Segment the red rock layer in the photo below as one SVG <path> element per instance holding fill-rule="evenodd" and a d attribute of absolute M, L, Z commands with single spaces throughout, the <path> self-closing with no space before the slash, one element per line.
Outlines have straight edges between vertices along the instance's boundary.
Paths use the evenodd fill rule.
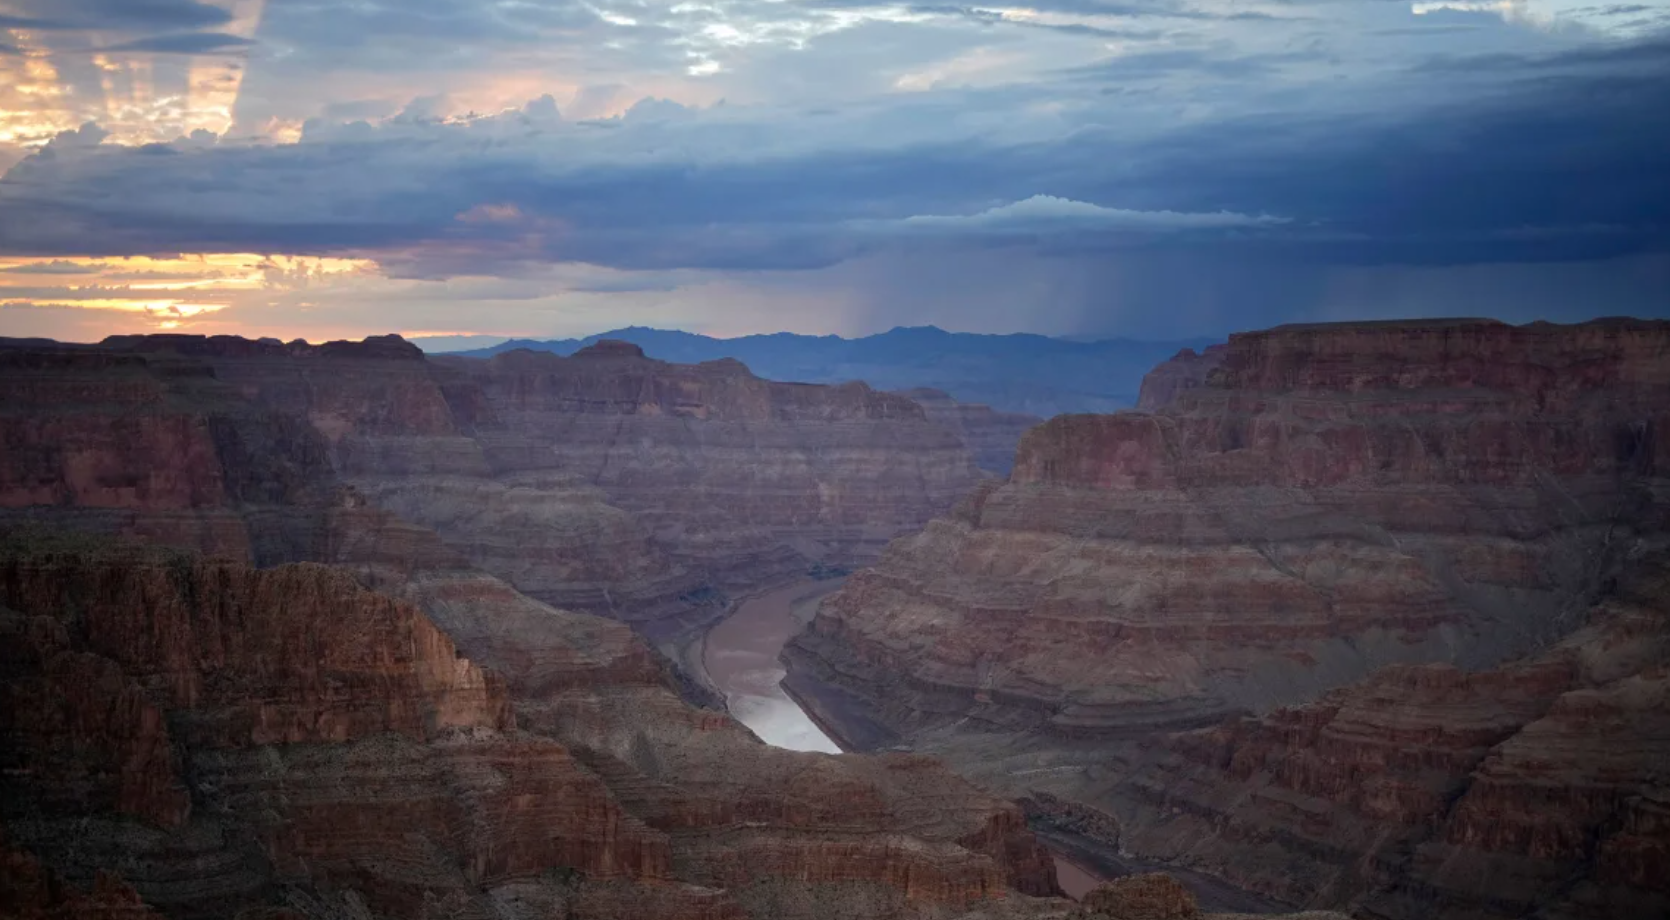
<path fill-rule="evenodd" d="M 1502 663 L 1537 654 L 1581 623 L 1586 608 L 1666 529 L 1670 508 L 1670 325 L 1621 321 L 1516 327 L 1482 321 L 1294 327 L 1232 337 L 1219 365 L 1198 387 L 1181 388 L 1159 413 L 1059 417 L 1028 432 L 1008 483 L 977 489 L 953 514 L 894 544 L 875 568 L 855 574 L 788 650 L 791 689 L 849 742 L 887 744 L 901 737 L 944 755 L 968 775 L 1017 795 L 1042 793 L 1116 814 L 1128 825 L 1118 845 L 1133 853 L 1190 861 L 1281 896 L 1336 905 L 1376 887 L 1406 891 L 1411 912 L 1441 906 L 1512 916 L 1478 878 L 1495 845 L 1456 842 L 1447 856 L 1428 838 L 1382 833 L 1382 823 L 1429 825 L 1467 788 L 1484 797 L 1490 781 L 1467 778 L 1483 756 L 1510 737 L 1539 737 L 1523 727 L 1575 684 L 1563 659 Z M 1219 849 L 1203 841 L 1230 839 L 1249 771 L 1275 771 L 1256 812 L 1265 830 Z M 1165 740 L 1171 758 L 1193 756 L 1220 771 L 1195 781 L 1189 771 L 1146 767 L 1144 741 Z M 1602 756 L 1574 757 L 1571 776 L 1600 777 L 1617 772 Z M 1400 869 L 1383 877 L 1340 866 L 1430 861 L 1430 870 Z M 1655 732 L 1637 717 L 1608 710 L 1623 738 Z M 1425 840 L 1421 853 L 1398 857 L 1390 840 Z M 1608 820 L 1655 828 L 1652 809 Z M 1592 827 L 1561 806 L 1549 821 Z M 1256 742 L 1235 735 L 1259 714 Z M 1257 752 L 1285 751 L 1268 767 Z"/>
<path fill-rule="evenodd" d="M 354 890 L 375 915 L 417 916 L 429 901 L 481 902 L 503 881 L 536 879 L 553 868 L 567 868 L 587 878 L 670 879 L 668 840 L 623 813 L 603 784 L 551 739 L 517 733 L 504 682 L 470 663 L 416 608 L 367 591 L 342 572 L 310 564 L 262 570 L 133 548 L 108 551 L 31 533 L 0 562 L 0 602 L 7 645 L 5 819 L 14 842 L 42 856 L 74 883 L 117 865 L 150 903 L 178 916 L 214 915 L 273 900 L 284 886 Z"/>
<path fill-rule="evenodd" d="M 610 342 L 571 358 L 517 352 L 490 360 L 430 360 L 396 336 L 314 346 L 234 338 L 162 335 L 115 337 L 95 347 L 16 343 L 0 349 L 0 420 L 8 451 L 0 465 L 0 508 L 19 516 L 69 504 L 100 529 L 271 562 L 318 557 L 311 546 L 332 538 L 316 513 L 346 484 L 372 504 L 437 532 L 453 551 L 543 601 L 641 623 L 653 632 L 677 632 L 722 610 L 724 593 L 805 572 L 812 563 L 872 559 L 886 541 L 943 512 L 979 475 L 956 432 L 927 418 L 917 403 L 856 384 L 839 387 L 770 383 L 730 360 L 689 367 L 647 360 L 632 347 Z"/>
<path fill-rule="evenodd" d="M 1590 613 L 1589 624 L 1544 653 L 1502 668 L 1470 674 L 1439 665 L 1387 669 L 1308 705 L 1205 730 L 1168 736 L 1146 753 L 1118 794 L 1127 800 L 1125 839 L 1131 846 L 1174 852 L 1191 833 L 1209 833 L 1186 847 L 1192 859 L 1242 883 L 1296 901 L 1343 900 L 1378 917 L 1475 916 L 1648 917 L 1670 910 L 1670 828 L 1664 820 L 1670 787 L 1657 767 L 1670 757 L 1670 557 L 1658 555 L 1614 597 Z"/>
<path fill-rule="evenodd" d="M 1042 418 L 1021 413 L 1001 412 L 983 404 L 961 403 L 944 391 L 931 388 L 916 388 L 899 393 L 922 405 L 929 419 L 956 431 L 972 453 L 976 465 L 987 474 L 1005 478 L 1009 474 L 1021 436 L 1030 428 L 1042 422 Z"/>
<path fill-rule="evenodd" d="M 0 569 L 6 650 L 5 701 L 7 824 L 18 841 L 79 887 L 109 867 L 170 916 L 224 916 L 281 902 L 302 916 L 558 915 L 585 918 L 940 916 L 971 910 L 1021 917 L 1059 910 L 1017 892 L 1053 892 L 1047 857 L 1015 811 L 929 764 L 907 770 L 767 748 L 724 715 L 686 707 L 661 659 L 623 624 L 555 609 L 468 565 L 469 555 L 527 582 L 629 604 L 635 561 L 655 551 L 642 527 L 596 489 L 561 473 L 530 471 L 495 479 L 479 431 L 498 424 L 469 381 L 437 371 L 395 343 L 321 347 L 184 338 L 119 342 L 102 349 L 0 349 L 19 363 L 0 379 L 26 392 L 85 392 L 85 402 L 7 401 L 0 414 L 8 433 L 44 431 L 30 451 L 0 455 L 6 482 L 51 483 L 52 505 L 22 493 L 5 519 L 112 532 L 272 563 L 312 559 L 340 565 L 269 568 L 69 547 L 42 555 L 37 534 Z M 140 482 L 180 444 L 127 445 L 107 432 L 162 418 L 186 431 L 205 465 L 193 476 L 121 497 L 98 482 Z M 390 508 L 450 520 L 448 545 Z M 76 458 L 91 451 L 107 469 L 83 489 Z M 923 816 L 920 789 L 931 789 L 945 813 Z M 851 821 L 843 792 L 872 803 Z M 914 405 L 890 397 L 875 404 L 917 413 Z M 111 361 L 134 380 L 106 380 Z M 140 393 L 125 403 L 102 394 Z"/>
<path fill-rule="evenodd" d="M 1213 345 L 1198 353 L 1190 348 L 1183 349 L 1171 359 L 1157 366 L 1143 377 L 1136 408 L 1144 413 L 1157 411 L 1173 403 L 1183 392 L 1205 385 L 1208 375 L 1222 363 L 1227 346 Z"/>
<path fill-rule="evenodd" d="M 804 568 L 808 558 L 839 562 L 872 557 L 888 539 L 917 527 L 952 504 L 979 475 L 957 433 L 930 421 L 918 403 L 856 383 L 834 386 L 763 381 L 733 359 L 681 366 L 652 360 L 627 343 L 603 342 L 568 357 L 517 350 L 483 361 L 456 359 L 444 362 L 479 387 L 504 433 L 482 438 L 494 463 L 502 468 L 557 470 L 601 489 L 611 503 L 632 512 L 677 559 L 712 576 L 721 585 L 742 584 Z"/>
<path fill-rule="evenodd" d="M 417 608 L 363 589 L 344 571 L 308 564 L 266 570 L 135 548 L 112 550 L 31 531 L 0 558 L 0 635 L 5 641 L 0 750 L 6 751 L 3 818 L 16 840 L 79 886 L 113 865 L 153 905 L 176 917 L 218 916 L 281 901 L 309 916 L 333 916 L 347 896 L 377 916 L 438 916 L 449 911 L 482 912 L 508 900 L 577 917 L 913 917 L 992 908 L 1014 917 L 1054 915 L 1060 905 L 1015 893 L 1053 894 L 1052 866 L 1014 806 L 998 803 L 924 758 L 829 757 L 767 748 L 723 714 L 690 709 L 674 694 L 649 650 L 623 624 L 552 610 L 482 576 L 473 585 L 458 572 L 418 577 L 404 587 L 457 629 L 465 648 L 510 669 L 509 684 L 464 658 Z"/>
<path fill-rule="evenodd" d="M 108 873 L 99 873 L 90 892 L 84 893 L 66 884 L 31 855 L 6 845 L 5 839 L 0 838 L 0 915 L 15 920 L 148 920 L 161 916 L 146 906 L 133 889 Z"/>

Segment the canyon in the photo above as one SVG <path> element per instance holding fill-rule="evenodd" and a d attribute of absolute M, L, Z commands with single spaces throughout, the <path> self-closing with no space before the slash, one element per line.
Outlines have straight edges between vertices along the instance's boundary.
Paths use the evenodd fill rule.
<path fill-rule="evenodd" d="M 1665 707 L 1666 551 L 1670 546 L 1670 325 L 1610 319 L 1575 326 L 1448 321 L 1286 327 L 1232 336 L 1225 348 L 1180 355 L 1144 383 L 1144 412 L 1058 417 L 1026 433 L 1009 480 L 978 485 L 951 514 L 894 543 L 876 566 L 854 573 L 785 651 L 788 690 L 850 750 L 906 748 L 939 756 L 982 787 L 1024 802 L 1039 832 L 1108 869 L 1136 859 L 1198 871 L 1284 905 L 1344 907 L 1371 917 L 1650 917 L 1670 909 L 1669 786 L 1658 768 L 1670 753 Z"/>
<path fill-rule="evenodd" d="M 957 429 L 931 420 L 919 403 L 856 383 L 835 387 L 775 383 L 757 378 L 736 360 L 678 366 L 648 359 L 634 345 L 605 341 L 566 358 L 517 350 L 485 360 L 425 357 L 396 336 L 322 345 L 160 335 L 112 338 L 97 346 L 35 345 L 0 349 L 11 451 L 0 477 L 0 507 L 26 517 L 32 508 L 72 506 L 85 524 L 270 563 L 329 556 L 326 520 L 360 505 L 438 535 L 445 549 L 540 601 L 627 621 L 674 653 L 727 608 L 728 595 L 802 576 L 813 567 L 847 567 L 874 559 L 890 539 L 921 526 L 983 477 Z M 1021 433 L 1012 426 L 984 436 L 988 452 Z"/>
<path fill-rule="evenodd" d="M 488 357 L 426 356 L 397 336 L 322 344 L 189 336 L 114 337 L 94 346 L 0 339 L 0 914 L 36 917 L 440 918 L 1184 918 L 1337 907 L 1367 918 L 1650 917 L 1670 909 L 1670 797 L 1659 765 L 1670 760 L 1670 480 L 1670 326 L 1617 319 L 1569 327 L 1460 321 L 1284 327 L 1177 354 L 1143 379 L 1138 411 L 1037 420 L 932 390 L 771 382 L 734 359 L 669 364 L 624 341 L 581 342 L 566 355 L 509 348 Z"/>
<path fill-rule="evenodd" d="M 664 578 L 697 586 L 678 606 L 708 617 L 700 559 L 722 559 L 711 540 L 665 541 L 609 499 L 643 487 L 629 460 L 565 432 L 560 441 L 623 476 L 504 464 L 500 482 L 492 460 L 531 451 L 496 425 L 492 399 L 466 372 L 429 363 L 396 337 L 327 345 L 173 336 L 110 340 L 93 347 L 26 342 L 0 347 L 0 621 L 5 659 L 0 679 L 0 801 L 8 911 L 46 916 L 615 918 L 1062 917 L 1072 905 L 1057 896 L 1052 863 L 1015 805 L 981 792 L 930 758 L 907 754 L 833 757 L 766 746 L 627 623 L 551 605 L 534 596 L 567 573 L 624 599 L 607 612 L 655 611 Z M 619 414 L 693 410 L 690 393 L 714 395 L 722 430 L 707 443 L 728 464 L 726 437 L 795 442 L 771 420 L 853 434 L 801 448 L 800 463 L 731 473 L 815 489 L 729 546 L 778 532 L 809 540 L 822 516 L 837 536 L 907 527 L 896 515 L 927 511 L 926 490 L 883 505 L 811 465 L 850 460 L 877 489 L 889 488 L 889 463 L 907 466 L 919 488 L 976 476 L 955 434 L 927 422 L 919 405 L 863 388 L 774 387 L 734 367 L 687 370 L 659 396 L 660 380 L 594 371 L 586 361 L 644 366 L 646 358 L 600 349 L 570 374 L 540 366 L 506 387 L 505 406 L 535 414 L 564 399 Z M 460 505 L 430 511 L 448 532 L 402 516 L 404 496 L 459 497 Z M 696 530 L 713 511 L 753 514 L 733 501 L 681 507 L 672 531 Z M 898 459 L 878 455 L 895 434 L 923 449 Z M 655 429 L 616 420 L 637 450 Z M 721 494 L 728 480 L 696 463 L 694 477 Z M 454 519 L 478 496 L 481 519 Z M 493 573 L 527 579 L 528 592 Z"/>

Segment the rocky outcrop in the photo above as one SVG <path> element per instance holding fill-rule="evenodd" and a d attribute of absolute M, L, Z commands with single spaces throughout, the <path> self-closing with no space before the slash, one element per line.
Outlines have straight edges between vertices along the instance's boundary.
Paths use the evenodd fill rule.
<path fill-rule="evenodd" d="M 131 887 L 109 873 L 97 874 L 90 891 L 84 893 L 65 883 L 30 854 L 9 846 L 0 837 L 0 915 L 18 920 L 153 920 L 161 916 L 148 907 Z"/>
<path fill-rule="evenodd" d="M 1376 915 L 1405 916 L 1441 907 L 1459 916 L 1515 916 L 1516 902 L 1481 879 L 1492 874 L 1543 895 L 1555 875 L 1595 882 L 1621 871 L 1565 854 L 1535 868 L 1511 863 L 1552 856 L 1560 827 L 1656 827 L 1657 782 L 1591 752 L 1553 770 L 1596 801 L 1642 803 L 1599 807 L 1593 820 L 1550 809 L 1544 825 L 1507 830 L 1548 787 L 1487 795 L 1517 745 L 1539 773 L 1564 746 L 1529 730 L 1568 692 L 1624 736 L 1652 739 L 1657 728 L 1619 707 L 1653 699 L 1651 669 L 1615 697 L 1546 651 L 1565 637 L 1599 660 L 1617 654 L 1612 640 L 1575 632 L 1664 535 L 1670 503 L 1670 326 L 1619 320 L 1568 327 L 1471 321 L 1291 327 L 1233 337 L 1203 385 L 1178 390 L 1158 413 L 1059 417 L 1027 433 L 1008 483 L 980 487 L 951 515 L 892 545 L 875 568 L 855 574 L 786 651 L 790 687 L 835 731 L 863 745 L 909 744 L 944 755 L 968 776 L 1012 794 L 1077 802 L 1118 817 L 1123 852 L 1195 865 L 1290 902 L 1334 906 L 1373 897 Z M 1563 903 L 1572 915 L 1604 915 L 1605 905 L 1644 903 L 1590 893 Z M 1616 850 L 1646 866 L 1656 851 L 1629 834 Z"/>
<path fill-rule="evenodd" d="M 981 404 L 959 402 L 945 391 L 931 388 L 917 388 L 899 392 L 923 407 L 929 419 L 956 431 L 970 451 L 978 467 L 990 475 L 1006 477 L 1012 468 L 1015 451 L 1024 432 L 1044 420 L 1039 417 L 1020 413 L 1000 412 Z"/>
<path fill-rule="evenodd" d="M 1205 385 L 1208 377 L 1223 361 L 1227 348 L 1222 345 L 1212 345 L 1198 352 L 1191 348 L 1183 348 L 1172 358 L 1154 368 L 1143 377 L 1136 407 L 1139 411 L 1154 412 L 1172 404 L 1183 392 Z"/>
<path fill-rule="evenodd" d="M 1196 898 L 1176 880 L 1163 874 L 1143 874 L 1124 877 L 1102 885 L 1088 893 L 1081 901 L 1081 910 L 1086 918 L 1118 918 L 1122 920 L 1195 920 L 1200 914 Z"/>

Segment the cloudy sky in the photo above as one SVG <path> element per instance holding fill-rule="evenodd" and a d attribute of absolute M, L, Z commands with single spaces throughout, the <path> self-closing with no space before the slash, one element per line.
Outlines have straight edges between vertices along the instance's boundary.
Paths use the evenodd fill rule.
<path fill-rule="evenodd" d="M 638 323 L 725 335 L 780 330 L 853 335 L 926 322 L 957 330 L 1166 338 L 1212 334 L 1294 320 L 1485 314 L 1515 321 L 1670 312 L 1670 0 L 1039 0 L 1017 5 L 861 0 L 0 0 L 0 333 L 78 339 L 156 328 L 319 339 L 381 332 L 561 336 Z"/>

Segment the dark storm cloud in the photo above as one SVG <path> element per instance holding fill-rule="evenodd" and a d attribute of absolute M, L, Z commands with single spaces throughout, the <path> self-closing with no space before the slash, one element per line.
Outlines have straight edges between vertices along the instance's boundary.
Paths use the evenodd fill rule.
<path fill-rule="evenodd" d="M 1143 206 L 1142 186 L 1156 186 L 1180 209 L 1268 210 L 1316 216 L 1346 238 L 1309 248 L 1354 260 L 1483 261 L 1505 258 L 1590 258 L 1664 246 L 1670 227 L 1670 171 L 1664 168 L 1663 150 L 1670 149 L 1670 45 L 1658 42 L 1616 48 L 1612 67 L 1600 56 L 1582 55 L 1588 73 L 1560 73 L 1579 56 L 1560 56 L 1529 62 L 1507 87 L 1518 92 L 1507 99 L 1434 106 L 1410 118 L 1246 120 L 1180 131 L 1150 150 L 1156 157 L 1120 185 Z M 1087 183 L 1084 195 L 1105 194 L 1108 189 Z"/>
<path fill-rule="evenodd" d="M 899 133 L 911 119 L 984 101 L 1019 109 L 1032 98 L 1000 89 L 836 130 L 866 143 L 806 144 L 766 155 L 759 143 L 818 130 L 817 118 L 778 123 L 666 108 L 603 133 L 514 113 L 464 126 L 396 119 L 382 126 L 318 127 L 297 145 L 127 148 L 68 143 L 21 163 L 0 180 L 0 252 L 41 256 L 170 251 L 374 252 L 413 277 L 487 273 L 526 262 L 583 261 L 619 268 L 808 269 L 884 251 L 1022 249 L 1051 257 L 1087 259 L 1115 250 L 1227 255 L 1282 264 L 1462 264 L 1493 261 L 1595 259 L 1664 249 L 1670 220 L 1670 177 L 1662 162 L 1670 137 L 1670 45 L 1652 41 L 1495 65 L 1491 92 L 1376 111 L 1314 113 L 1304 105 L 1251 117 L 1202 119 L 1155 133 L 1089 125 L 1066 136 L 1008 143 L 991 136 L 931 142 L 935 132 Z M 1204 69 L 1226 79 L 1255 76 L 1296 57 L 1273 54 L 1274 61 L 1182 51 L 1128 55 L 1127 77 Z M 1066 203 L 1027 221 L 969 220 L 1041 194 Z M 1430 83 L 1422 99 L 1443 99 L 1453 74 L 1439 68 L 1410 76 Z M 1231 215 L 1217 226 L 1153 214 Z M 1104 220 L 1074 204 L 1149 218 Z"/>
<path fill-rule="evenodd" d="M 549 41 L 563 33 L 582 33 L 603 24 L 598 8 L 575 0 L 529 0 L 514 2 L 499 0 L 372 0 L 351 4 L 298 0 L 269 9 L 263 21 L 263 34 L 307 57 L 352 48 L 378 51 L 378 45 L 395 54 L 413 44 L 438 44 L 454 55 L 473 56 L 493 53 L 495 45 L 515 46 Z"/>
<path fill-rule="evenodd" d="M 107 47 L 101 50 L 113 52 L 136 51 L 163 53 L 200 54 L 231 50 L 240 50 L 255 43 L 251 40 L 226 33 L 181 33 L 134 40 Z"/>
<path fill-rule="evenodd" d="M 0 28 L 44 30 L 170 30 L 211 28 L 229 23 L 232 17 L 228 11 L 196 0 L 3 0 L 0 4 Z"/>
<path fill-rule="evenodd" d="M 1471 74 L 1533 78 L 1540 80 L 1557 74 L 1593 71 L 1622 74 L 1670 75 L 1670 38 L 1654 37 L 1643 41 L 1570 49 L 1549 53 L 1507 53 L 1434 55 L 1413 66 L 1414 71 L 1448 75 Z"/>

